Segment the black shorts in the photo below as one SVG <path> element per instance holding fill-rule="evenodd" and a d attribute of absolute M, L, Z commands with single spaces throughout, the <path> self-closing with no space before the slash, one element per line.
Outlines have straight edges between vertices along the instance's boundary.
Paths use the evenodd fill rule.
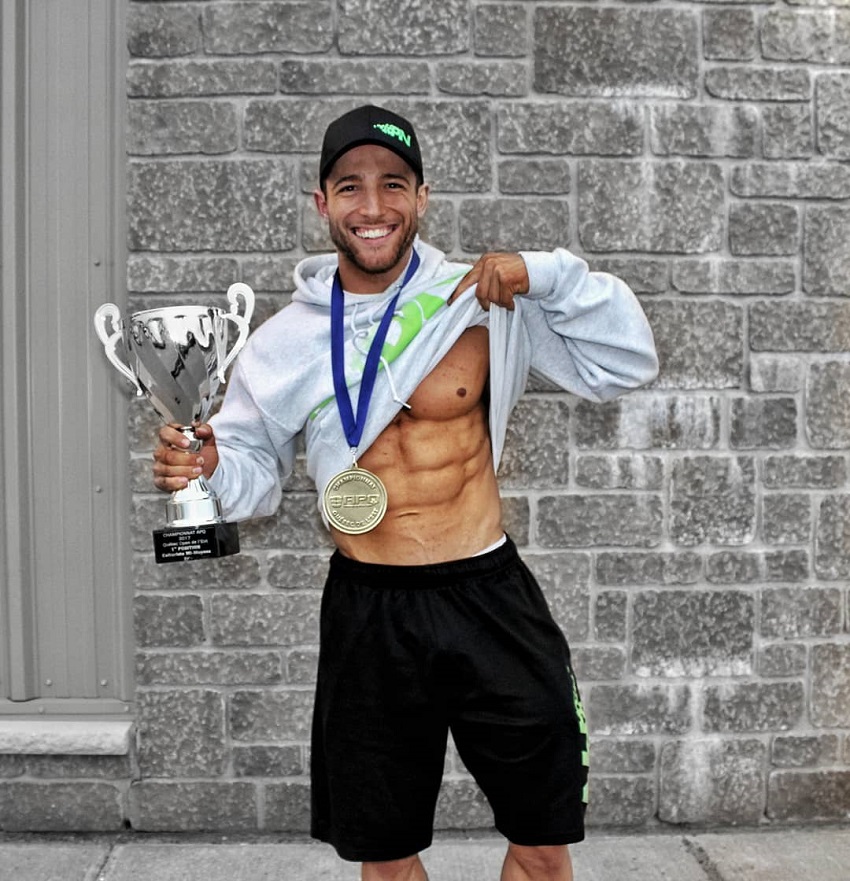
<path fill-rule="evenodd" d="M 583 840 L 587 774 L 587 730 L 565 638 L 553 620 L 539 587 L 510 540 L 482 556 L 437 565 L 391 566 L 358 563 L 334 553 L 322 601 L 320 657 L 311 755 L 313 836 L 333 845 L 343 859 L 368 862 L 401 859 L 430 846 L 449 728 L 461 758 L 491 804 L 497 829 L 515 845 L 561 845 Z"/>

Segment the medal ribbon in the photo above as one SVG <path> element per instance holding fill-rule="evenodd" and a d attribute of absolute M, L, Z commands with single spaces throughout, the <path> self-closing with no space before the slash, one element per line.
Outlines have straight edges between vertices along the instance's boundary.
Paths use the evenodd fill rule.
<path fill-rule="evenodd" d="M 337 405 L 346 439 L 353 452 L 357 450 L 363 431 L 376 379 L 382 350 L 399 296 L 418 268 L 420 259 L 414 249 L 410 262 L 399 289 L 385 310 L 367 354 L 357 405 L 357 413 L 355 417 L 345 377 L 344 364 L 344 295 L 338 269 L 334 276 L 331 301 L 331 355 L 333 379 Z"/>

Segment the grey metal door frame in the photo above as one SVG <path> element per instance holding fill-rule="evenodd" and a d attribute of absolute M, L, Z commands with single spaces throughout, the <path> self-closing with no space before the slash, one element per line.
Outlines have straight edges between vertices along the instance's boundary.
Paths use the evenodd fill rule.
<path fill-rule="evenodd" d="M 126 59 L 125 4 L 122 0 L 3 0 L 0 9 L 0 213 L 0 543 L 0 714 L 126 714 L 132 694 L 131 608 L 126 400 L 93 332 L 92 315 L 99 303 L 126 298 L 126 253 L 124 112 Z"/>

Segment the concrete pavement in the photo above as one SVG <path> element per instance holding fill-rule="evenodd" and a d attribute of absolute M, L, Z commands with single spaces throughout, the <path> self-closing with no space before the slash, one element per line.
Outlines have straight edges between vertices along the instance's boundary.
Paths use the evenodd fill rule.
<path fill-rule="evenodd" d="M 329 847 L 304 841 L 286 841 L 270 837 L 243 839 L 220 836 L 154 836 L 146 835 L 94 836 L 0 835 L 0 881 L 358 881 L 359 867 L 339 861 Z M 850 881 L 850 824 L 845 828 L 796 828 L 686 833 L 645 833 L 630 835 L 590 833 L 588 839 L 572 848 L 576 881 Z M 504 849 L 504 840 L 494 837 L 463 838 L 440 837 L 422 857 L 432 881 L 497 881 Z"/>

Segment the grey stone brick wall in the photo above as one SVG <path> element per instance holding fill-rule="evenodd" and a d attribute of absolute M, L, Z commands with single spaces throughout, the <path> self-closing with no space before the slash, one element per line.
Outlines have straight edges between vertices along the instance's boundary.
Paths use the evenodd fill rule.
<path fill-rule="evenodd" d="M 836 821 L 850 817 L 850 651 L 847 580 L 850 576 L 850 418 L 844 391 L 850 383 L 850 11 L 843 2 L 638 5 L 631 3 L 352 0 L 297 2 L 266 0 L 129 1 L 129 279 L 133 306 L 218 298 L 232 281 L 246 280 L 259 294 L 258 322 L 287 302 L 295 261 L 330 244 L 310 204 L 323 128 L 337 114 L 367 100 L 385 104 L 415 119 L 434 193 L 424 235 L 453 256 L 472 258 L 485 249 L 570 247 L 594 267 L 622 274 L 640 295 L 656 335 L 662 370 L 653 386 L 610 404 L 593 405 L 536 383 L 513 414 L 502 473 L 506 519 L 573 646 L 591 733 L 590 825 L 643 828 L 664 824 L 749 824 Z M 243 554 L 216 564 L 155 566 L 148 533 L 163 520 L 163 498 L 150 490 L 149 459 L 157 425 L 140 404 L 129 428 L 134 490 L 138 750 L 133 767 L 88 774 L 88 792 L 65 784 L 27 809 L 29 826 L 59 827 L 87 793 L 96 828 L 114 827 L 116 810 L 137 830 L 306 830 L 308 822 L 308 729 L 316 660 L 318 605 L 329 541 L 318 520 L 315 495 L 301 467 L 275 517 L 242 527 Z M 491 813 L 454 752 L 449 753 L 437 821 L 439 828 L 488 827 Z M 8 778 L 51 772 L 10 762 L 0 770 Z M 52 776 L 86 776 L 76 765 Z"/>

